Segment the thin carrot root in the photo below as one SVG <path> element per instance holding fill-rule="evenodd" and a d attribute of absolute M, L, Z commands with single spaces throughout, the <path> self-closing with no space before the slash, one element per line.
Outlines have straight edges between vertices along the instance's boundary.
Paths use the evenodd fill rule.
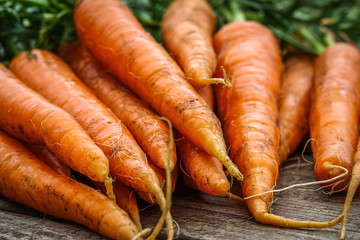
<path fill-rule="evenodd" d="M 341 232 L 340 239 L 344 239 L 345 237 L 346 223 L 348 211 L 349 209 L 356 190 L 360 184 L 360 161 L 358 161 L 358 158 L 356 153 L 354 158 L 356 162 L 355 163 L 352 170 L 352 175 L 348 189 L 344 205 L 343 213 L 344 217 L 342 221 Z"/>
<path fill-rule="evenodd" d="M 142 239 L 146 237 L 150 234 L 151 230 L 151 228 L 148 228 L 144 229 L 134 236 L 132 240 L 137 240 Z"/>
<path fill-rule="evenodd" d="M 222 159 L 219 158 L 219 159 L 232 176 L 236 178 L 240 182 L 244 180 L 244 178 L 242 174 L 237 167 L 232 161 L 228 155 L 226 154 L 224 158 Z"/>
<path fill-rule="evenodd" d="M 244 203 L 245 199 L 244 201 L 244 198 L 242 198 L 229 192 L 227 192 L 223 195 L 225 196 L 238 201 Z"/>
<path fill-rule="evenodd" d="M 116 203 L 116 198 L 113 191 L 112 178 L 109 176 L 104 182 L 104 183 L 106 190 L 107 195 L 110 199 Z"/>
<path fill-rule="evenodd" d="M 327 228 L 332 227 L 340 223 L 344 216 L 343 214 L 332 220 L 327 222 L 309 221 L 304 221 L 285 218 L 280 216 L 269 213 L 264 213 L 259 216 L 255 216 L 256 220 L 262 223 L 276 226 L 280 227 L 293 228 Z"/>
<path fill-rule="evenodd" d="M 216 84 L 220 83 L 223 84 L 228 87 L 232 87 L 232 85 L 230 81 L 227 77 L 225 70 L 223 66 L 221 66 L 221 71 L 222 69 L 223 75 L 225 77 L 221 78 L 214 78 L 200 77 L 201 80 L 205 80 L 209 82 L 211 84 Z"/>
<path fill-rule="evenodd" d="M 166 170 L 166 198 L 164 198 L 162 190 L 159 188 L 154 189 L 153 193 L 154 192 L 157 199 L 159 205 L 162 211 L 162 214 L 157 224 L 151 234 L 147 239 L 150 240 L 155 239 L 161 229 L 163 225 L 164 221 L 166 221 L 167 233 L 167 238 L 172 240 L 174 236 L 173 221 L 170 213 L 171 203 L 171 196 L 172 190 L 170 166 L 171 156 L 173 145 L 174 140 L 171 121 L 164 117 L 159 118 L 166 121 L 169 126 L 169 143 L 167 159 Z"/>
<path fill-rule="evenodd" d="M 342 178 L 349 174 L 349 171 L 344 167 L 336 165 L 328 165 L 327 168 L 332 169 L 340 169 L 344 171 L 345 172 L 341 174 L 330 179 L 319 181 L 315 181 L 304 183 L 294 184 L 281 189 L 275 189 L 267 191 L 257 194 L 249 196 L 244 198 L 244 200 L 246 200 L 266 194 L 271 193 L 282 192 L 289 189 L 296 187 L 309 186 L 309 185 L 322 184 L 328 183 Z M 337 182 L 334 183 L 330 185 L 333 185 L 337 183 Z"/>

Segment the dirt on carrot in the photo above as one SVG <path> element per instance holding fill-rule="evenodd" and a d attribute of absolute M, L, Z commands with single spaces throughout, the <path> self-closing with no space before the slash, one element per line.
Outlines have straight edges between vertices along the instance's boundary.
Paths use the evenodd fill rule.
<path fill-rule="evenodd" d="M 74 22 L 79 37 L 87 48 L 121 81 L 154 109 L 158 114 L 167 118 L 171 121 L 174 127 L 201 149 L 218 158 L 234 177 L 240 180 L 243 178 L 237 167 L 233 164 L 228 156 L 220 123 L 218 119 L 214 113 L 194 90 L 192 86 L 186 81 L 184 74 L 167 52 L 147 33 L 123 2 L 115 0 L 84 0 L 77 3 L 74 12 Z"/>
<path fill-rule="evenodd" d="M 223 122 L 225 137 L 230 148 L 230 156 L 244 174 L 244 181 L 240 182 L 245 201 L 254 218 L 261 223 L 290 228 L 321 228 L 334 226 L 341 221 L 342 216 L 328 222 L 301 221 L 280 217 L 269 212 L 269 207 L 273 201 L 273 193 L 261 194 L 275 188 L 278 180 L 279 172 L 279 135 L 277 125 L 278 113 L 277 100 L 280 91 L 281 79 L 283 67 L 280 50 L 277 40 L 267 28 L 259 23 L 248 21 L 230 23 L 222 27 L 216 34 L 214 38 L 214 44 L 218 59 L 217 75 L 221 74 L 220 65 L 224 67 L 232 83 L 232 89 L 219 85 L 215 86 L 218 112 Z"/>
<path fill-rule="evenodd" d="M 0 127 L 10 134 L 26 142 L 35 143 L 45 145 L 54 153 L 57 158 L 73 169 L 85 175 L 91 179 L 102 182 L 106 182 L 111 192 L 111 179 L 109 176 L 109 165 L 108 160 L 102 151 L 94 143 L 76 120 L 69 114 L 62 109 L 52 104 L 36 92 L 26 86 L 7 68 L 0 64 L 0 100 L 0 116 Z"/>
<path fill-rule="evenodd" d="M 128 214 L 137 227 L 139 232 L 142 230 L 142 225 L 141 225 L 139 209 L 137 204 L 135 190 L 132 189 L 121 182 L 117 180 L 116 179 L 113 183 L 113 188 L 114 194 L 116 198 L 116 202 L 119 207 L 128 213 Z M 95 188 L 100 189 L 101 192 L 105 194 L 106 192 L 105 186 L 102 183 L 98 182 L 93 182 Z"/>
<path fill-rule="evenodd" d="M 116 79 L 103 67 L 100 64 L 81 43 L 80 41 L 60 45 L 58 52 L 60 56 L 69 61 L 73 70 L 83 83 L 89 87 L 102 102 L 104 102 L 129 130 L 146 154 L 148 154 L 152 162 L 161 168 L 166 169 L 167 154 L 169 137 L 168 134 L 168 126 L 149 108 Z M 171 157 L 171 161 L 170 170 L 172 171 L 177 162 L 176 148 L 174 147 Z"/>
<path fill-rule="evenodd" d="M 37 144 L 33 144 L 24 142 L 23 143 L 28 150 L 35 154 L 37 158 L 38 158 L 58 173 L 64 176 L 71 177 L 71 171 L 70 167 L 66 165 L 58 159 L 56 157 L 46 146 Z"/>
<path fill-rule="evenodd" d="M 184 137 L 178 132 L 176 135 L 176 141 L 178 152 L 181 158 L 182 169 L 181 169 L 183 178 L 185 178 L 185 183 L 190 186 L 190 188 L 199 190 L 210 195 L 219 196 L 223 196 L 230 190 L 230 184 L 226 176 L 220 161 L 216 158 L 199 149 L 189 140 Z M 212 109 L 214 108 L 214 93 L 211 86 L 206 86 L 201 88 L 196 88 L 196 90 Z"/>
<path fill-rule="evenodd" d="M 138 232 L 137 226 L 133 223 L 127 213 L 121 209 L 112 201 L 104 195 L 93 189 L 72 179 L 59 174 L 39 160 L 34 154 L 29 151 L 20 143 L 0 130 L 0 193 L 10 199 L 27 205 L 40 211 L 53 216 L 74 221 L 83 225 L 107 237 L 114 239 L 132 239 Z"/>
<path fill-rule="evenodd" d="M 328 48 L 320 55 L 316 61 L 314 88 L 312 95 L 312 102 L 310 112 L 310 132 L 313 155 L 315 163 L 315 175 L 318 180 L 327 180 L 344 173 L 344 168 L 351 172 L 351 168 L 353 156 L 358 139 L 358 131 L 360 107 L 360 54 L 355 46 L 345 43 L 338 43 Z M 334 182 L 325 184 L 326 189 L 330 191 L 343 191 L 347 188 L 350 178 L 350 173 L 348 175 Z"/>
<path fill-rule="evenodd" d="M 28 58 L 24 51 L 11 61 L 10 67 L 19 78 L 29 86 L 54 103 L 69 112 L 83 127 L 94 141 L 103 151 L 109 160 L 111 175 L 115 178 L 130 186 L 153 194 L 161 208 L 165 207 L 165 198 L 158 179 L 155 173 L 148 165 L 146 156 L 128 130 L 102 102 L 96 98 L 93 94 L 76 76 L 67 64 L 54 54 L 44 50 L 35 49 L 31 51 L 35 58 Z"/>

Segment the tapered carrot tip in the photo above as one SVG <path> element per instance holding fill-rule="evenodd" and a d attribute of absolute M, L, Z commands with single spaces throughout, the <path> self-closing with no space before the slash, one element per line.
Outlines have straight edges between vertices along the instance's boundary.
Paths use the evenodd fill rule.
<path fill-rule="evenodd" d="M 274 226 L 290 228 L 329 228 L 334 226 L 338 224 L 343 220 L 344 214 L 342 214 L 336 218 L 332 220 L 327 222 L 309 221 L 304 221 L 285 218 L 280 216 L 268 213 L 264 213 L 259 216 L 255 216 L 256 220 L 264 224 L 274 225 Z"/>
<path fill-rule="evenodd" d="M 132 240 L 139 240 L 147 237 L 151 232 L 151 228 L 147 228 L 143 230 L 133 237 Z"/>
<path fill-rule="evenodd" d="M 232 85 L 226 74 L 225 70 L 223 66 L 221 66 L 221 69 L 223 73 L 224 78 L 214 78 L 200 77 L 200 80 L 204 80 L 205 81 L 204 85 L 217 84 L 223 84 L 228 87 L 232 87 Z"/>
<path fill-rule="evenodd" d="M 243 181 L 244 179 L 243 175 L 242 174 L 239 170 L 238 168 L 232 161 L 228 155 L 226 155 L 224 161 L 222 161 L 222 164 L 226 167 L 230 174 L 234 177 L 239 181 Z"/>
<path fill-rule="evenodd" d="M 113 191 L 112 179 L 113 178 L 109 177 L 104 181 L 104 183 L 106 190 L 107 195 L 110 199 L 116 203 L 116 198 Z"/>

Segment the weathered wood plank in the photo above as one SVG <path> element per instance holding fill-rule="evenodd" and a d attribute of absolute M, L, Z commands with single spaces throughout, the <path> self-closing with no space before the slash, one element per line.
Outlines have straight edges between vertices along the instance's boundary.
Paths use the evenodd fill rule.
<path fill-rule="evenodd" d="M 180 181 L 173 196 L 172 214 L 180 229 L 179 239 L 313 239 L 339 239 L 340 225 L 329 229 L 314 230 L 296 229 L 286 229 L 263 225 L 254 221 L 244 204 L 225 197 L 219 197 L 209 196 L 186 188 Z M 13 202 L 0 195 L 0 239 L 95 239 L 106 239 L 80 225 L 46 215 L 30 208 Z M 293 189 L 275 194 L 276 200 L 272 206 L 272 211 L 276 214 L 287 217 L 305 220 L 315 220 L 326 221 L 336 217 L 341 213 L 345 196 L 345 193 L 329 195 L 324 194 L 321 190 L 312 191 L 307 186 L 307 190 Z M 278 189 L 295 183 L 314 181 L 313 166 L 309 165 L 298 168 L 292 162 L 286 164 L 280 175 Z M 347 227 L 347 239 L 360 239 L 360 230 L 358 226 L 360 222 L 360 203 L 359 194 L 357 194 L 350 210 Z M 141 213 L 142 222 L 144 227 L 153 227 L 160 216 L 159 208 L 155 206 L 146 208 L 143 202 L 139 205 L 145 208 Z M 239 184 L 234 184 L 231 192 L 239 194 L 240 190 Z M 159 239 L 165 239 L 166 231 L 162 230 Z M 311 189 L 315 189 L 320 186 L 315 184 Z"/>

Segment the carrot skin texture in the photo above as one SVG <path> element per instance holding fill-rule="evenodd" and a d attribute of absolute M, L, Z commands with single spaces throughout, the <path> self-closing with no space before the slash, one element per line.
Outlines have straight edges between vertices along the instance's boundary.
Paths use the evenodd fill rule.
<path fill-rule="evenodd" d="M 178 152 L 181 157 L 181 161 L 183 165 L 186 175 L 191 177 L 192 180 L 199 190 L 210 195 L 217 196 L 223 196 L 230 188 L 230 184 L 225 175 L 222 165 L 218 159 L 199 149 L 191 143 L 188 139 L 183 138 L 176 141 Z M 181 134 L 175 137 L 177 138 L 181 138 Z"/>
<path fill-rule="evenodd" d="M 105 154 L 109 160 L 110 168 L 110 172 L 112 176 L 133 187 L 142 189 L 144 191 L 153 191 L 148 187 L 158 182 L 155 174 L 147 164 L 146 156 L 128 130 L 103 103 L 102 104 L 84 84 L 77 78 L 68 65 L 55 55 L 47 51 L 36 49 L 31 52 L 37 57 L 34 59 L 29 59 L 26 52 L 21 53 L 11 61 L 10 67 L 18 76 L 23 82 L 48 99 L 71 114 L 83 127 L 94 141 Z M 143 184 L 146 180 L 149 184 Z"/>
<path fill-rule="evenodd" d="M 0 99 L 0 115 L 5 117 L 0 117 L 0 127 L 10 134 L 26 142 L 35 143 L 45 145 L 55 154 L 57 158 L 73 169 L 85 175 L 94 180 L 102 182 L 108 180 L 109 171 L 108 160 L 104 154 L 95 144 L 75 119 L 62 109 L 50 103 L 40 95 L 31 89 L 25 86 L 12 72 L 2 65 L 0 65 Z"/>
<path fill-rule="evenodd" d="M 112 201 L 104 195 L 89 187 L 57 173 L 38 159 L 19 142 L 0 131 L 0 193 L 10 199 L 25 204 L 42 212 L 61 218 L 71 220 L 86 226 L 96 232 L 113 239 L 131 239 L 138 232 L 137 228 L 125 211 L 121 209 Z"/>
<path fill-rule="evenodd" d="M 210 80 L 216 69 L 216 55 L 212 43 L 212 35 L 214 31 L 216 23 L 216 18 L 209 4 L 204 0 L 176 0 L 171 2 L 164 15 L 161 27 L 163 35 L 163 40 L 166 47 L 171 54 L 184 71 L 189 82 L 196 87 L 201 87 L 215 83 Z"/>
<path fill-rule="evenodd" d="M 218 67 L 223 65 L 233 85 L 230 89 L 222 86 L 215 86 L 218 111 L 220 118 L 223 122 L 225 137 L 230 148 L 230 155 L 232 159 L 242 172 L 246 173 L 244 180 L 241 184 L 244 198 L 249 196 L 273 189 L 278 179 L 279 157 L 278 153 L 279 145 L 279 137 L 276 122 L 278 118 L 277 97 L 280 90 L 281 78 L 283 67 L 278 43 L 269 30 L 256 22 L 241 22 L 227 24 L 215 34 L 214 43 L 218 58 Z M 261 209 L 267 211 L 268 203 L 272 202 L 272 194 L 268 194 L 258 198 L 254 198 L 246 201 L 249 209 L 254 215 Z M 220 74 L 219 68 L 216 74 Z"/>
<path fill-rule="evenodd" d="M 199 190 L 210 195 L 219 196 L 223 196 L 230 188 L 230 184 L 223 170 L 221 162 L 216 158 L 199 149 L 190 141 L 177 133 L 176 137 L 178 140 L 176 141 L 178 152 L 181 157 L 182 170 L 184 171 L 183 177 L 185 184 L 189 186 L 190 188 Z M 214 108 L 214 94 L 211 86 L 206 86 L 201 88 L 196 88 L 196 90 L 212 109 Z"/>
<path fill-rule="evenodd" d="M 221 161 L 234 177 L 241 180 L 242 175 L 228 157 L 220 122 L 216 116 L 186 80 L 184 74 L 174 61 L 160 45 L 147 33 L 123 2 L 115 0 L 84 0 L 78 2 L 74 10 L 74 22 L 79 37 L 87 48 L 121 81 L 154 109 L 159 115 L 164 116 L 170 120 L 176 129 L 186 136 L 201 149 L 216 157 Z"/>
<path fill-rule="evenodd" d="M 315 68 L 314 63 L 315 63 L 314 58 L 309 55 L 303 54 L 296 54 L 285 59 L 285 66 L 280 94 L 279 119 L 280 149 L 280 163 L 282 164 L 290 154 L 294 152 L 299 144 L 305 136 L 308 130 L 308 123 L 310 107 L 311 93 L 313 82 Z"/>
<path fill-rule="evenodd" d="M 158 178 L 161 185 L 162 189 L 165 194 L 166 191 L 166 171 L 158 167 L 153 163 L 150 161 L 149 160 L 149 164 L 151 167 L 155 172 Z M 157 204 L 157 202 L 155 197 L 153 194 L 141 191 L 136 191 L 137 195 L 145 201 L 151 204 Z M 173 171 L 171 173 L 171 187 L 172 185 L 171 192 L 173 193 L 175 189 L 178 176 L 178 168 L 176 164 L 175 167 Z"/>
<path fill-rule="evenodd" d="M 162 169 L 166 169 L 166 159 L 167 155 L 169 138 L 168 133 L 168 126 L 150 109 L 117 80 L 107 71 L 99 63 L 79 41 L 61 45 L 58 50 L 60 56 L 70 61 L 70 66 L 83 83 L 89 87 L 102 102 L 104 102 L 129 130 L 142 148 L 149 156 L 152 162 L 153 162 Z M 174 146 L 171 158 L 170 170 L 172 171 L 177 161 L 176 150 Z"/>
<path fill-rule="evenodd" d="M 113 186 L 114 194 L 116 198 L 116 204 L 128 214 L 137 227 L 139 231 L 141 231 L 142 227 L 140 219 L 140 215 L 138 207 L 134 190 L 117 180 L 113 181 Z M 104 194 L 106 194 L 106 190 L 104 184 L 97 182 L 94 181 L 93 183 L 96 188 L 100 189 L 100 191 Z"/>
<path fill-rule="evenodd" d="M 25 147 L 30 151 L 36 155 L 40 160 L 49 166 L 54 170 L 61 175 L 72 178 L 71 177 L 71 171 L 70 167 L 69 167 L 59 160 L 56 157 L 46 146 L 36 144 L 32 144 L 24 142 Z"/>
<path fill-rule="evenodd" d="M 277 98 L 280 90 L 281 76 L 283 68 L 280 51 L 277 40 L 267 28 L 259 23 L 248 21 L 229 23 L 221 28 L 214 37 L 214 44 L 218 59 L 218 68 L 217 75 L 221 73 L 220 66 L 224 66 L 232 84 L 231 88 L 215 85 L 218 111 L 224 125 L 224 131 L 227 142 L 230 147 L 230 156 L 244 174 L 244 181 L 240 182 L 244 198 L 272 190 L 277 184 L 279 173 L 279 136 L 276 122 L 278 117 Z M 269 206 L 273 200 L 273 193 L 268 193 L 245 200 L 249 210 L 257 221 L 281 227 L 294 228 L 321 228 L 334 226 L 341 221 L 342 215 L 335 219 L 328 222 L 301 221 L 285 218 L 269 213 Z"/>
<path fill-rule="evenodd" d="M 312 102 L 310 112 L 310 136 L 314 139 L 311 143 L 315 164 L 315 175 L 318 180 L 326 180 L 334 177 L 344 172 L 343 170 L 332 168 L 328 169 L 328 165 L 338 165 L 348 169 L 351 173 L 351 163 L 357 142 L 358 138 L 360 84 L 360 53 L 354 46 L 344 43 L 338 43 L 328 48 L 316 59 L 314 87 Z M 345 190 L 350 178 L 350 174 L 341 179 L 344 182 L 327 187 L 328 190 Z"/>

